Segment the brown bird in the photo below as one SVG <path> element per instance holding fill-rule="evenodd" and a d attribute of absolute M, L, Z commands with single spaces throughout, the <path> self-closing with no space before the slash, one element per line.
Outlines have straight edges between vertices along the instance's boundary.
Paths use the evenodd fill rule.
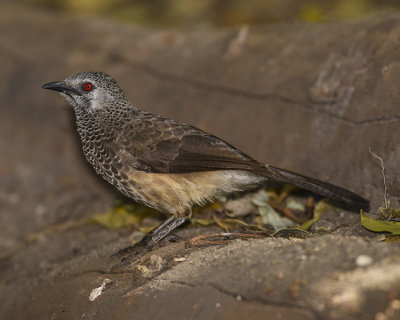
<path fill-rule="evenodd" d="M 192 126 L 184 124 L 140 110 L 129 102 L 116 81 L 107 74 L 100 72 L 86 72 L 71 76 L 63 81 L 47 83 L 42 88 L 59 91 L 75 109 L 77 128 L 81 138 L 85 156 L 95 169 L 97 173 L 128 197 L 163 212 L 173 215 L 154 230 L 146 235 L 135 245 L 119 251 L 114 257 L 124 257 L 121 262 L 125 264 L 144 252 L 191 216 L 192 205 L 207 203 L 220 194 L 249 190 L 269 180 L 291 184 L 331 199 L 351 210 L 357 211 L 361 209 L 368 211 L 369 205 L 368 201 L 354 193 L 329 183 L 274 167 L 257 161 L 223 140 Z"/>

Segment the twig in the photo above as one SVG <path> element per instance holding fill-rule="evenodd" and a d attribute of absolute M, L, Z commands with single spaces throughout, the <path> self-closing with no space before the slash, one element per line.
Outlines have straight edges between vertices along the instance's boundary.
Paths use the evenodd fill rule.
<path fill-rule="evenodd" d="M 265 231 L 260 233 L 217 233 L 200 235 L 193 238 L 187 241 L 189 245 L 193 246 L 212 245 L 217 245 L 222 244 L 240 239 L 258 239 L 268 237 L 271 235 Z"/>
<path fill-rule="evenodd" d="M 385 175 L 385 169 L 383 159 L 380 157 L 375 153 L 371 150 L 371 146 L 370 145 L 369 150 L 370 154 L 375 158 L 376 158 L 380 161 L 381 169 L 382 167 L 382 172 L 384 188 L 384 197 L 385 209 L 388 209 L 390 204 L 387 199 L 387 187 Z"/>
<path fill-rule="evenodd" d="M 313 216 L 315 205 L 314 198 L 312 197 L 308 197 L 305 204 L 305 216 L 307 219 L 308 220 L 312 218 Z"/>
<path fill-rule="evenodd" d="M 271 207 L 296 223 L 301 223 L 300 219 L 292 212 L 292 210 L 286 207 L 284 207 L 271 200 L 268 200 L 267 202 Z"/>

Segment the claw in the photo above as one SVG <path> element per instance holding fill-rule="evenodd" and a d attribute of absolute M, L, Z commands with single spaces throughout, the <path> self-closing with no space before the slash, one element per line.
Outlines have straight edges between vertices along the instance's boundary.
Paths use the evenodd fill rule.
<path fill-rule="evenodd" d="M 118 268 L 126 265 L 133 261 L 138 259 L 143 255 L 148 252 L 151 248 L 152 246 L 146 243 L 143 237 L 143 239 L 136 244 L 132 246 L 119 250 L 118 252 L 114 254 L 109 257 L 109 260 L 120 258 L 121 262 L 116 264 L 111 267 L 111 270 L 114 270 Z"/>
<path fill-rule="evenodd" d="M 138 242 L 134 245 L 120 250 L 108 258 L 110 260 L 117 259 L 121 258 L 121 262 L 111 267 L 111 270 L 114 270 L 118 268 L 126 265 L 135 260 L 136 260 L 146 253 L 156 244 L 162 239 L 166 237 L 168 233 L 186 221 L 186 218 L 177 218 L 171 217 L 154 230 L 147 234 Z"/>
<path fill-rule="evenodd" d="M 171 242 L 177 242 L 181 240 L 182 238 L 180 236 L 173 234 L 171 235 L 169 235 L 164 238 L 164 241 Z"/>
<path fill-rule="evenodd" d="M 112 260 L 115 259 L 120 258 L 131 251 L 131 247 L 132 248 L 135 246 L 132 246 L 122 249 L 117 252 L 113 254 L 108 257 L 108 260 Z"/>
<path fill-rule="evenodd" d="M 135 259 L 136 255 L 135 256 L 125 257 L 127 258 L 122 258 L 120 262 L 116 264 L 113 265 L 110 269 L 110 271 L 115 271 L 115 270 L 125 266 L 129 264 L 131 261 Z"/>

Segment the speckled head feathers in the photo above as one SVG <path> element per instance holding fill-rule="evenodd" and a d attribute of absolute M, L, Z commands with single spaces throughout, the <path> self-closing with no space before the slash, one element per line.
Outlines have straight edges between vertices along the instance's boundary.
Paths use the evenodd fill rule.
<path fill-rule="evenodd" d="M 69 77 L 64 80 L 65 83 L 73 85 L 77 85 L 81 84 L 82 85 L 87 82 L 92 83 L 95 87 L 104 89 L 110 94 L 117 96 L 124 92 L 122 90 L 119 86 L 116 80 L 109 75 L 103 72 L 83 72 L 81 73 L 75 74 Z"/>
<path fill-rule="evenodd" d="M 82 112 L 91 112 L 108 107 L 113 107 L 118 108 L 118 105 L 127 103 L 125 94 L 124 93 L 116 81 L 116 80 L 107 74 L 102 72 L 83 72 L 71 76 L 62 81 L 49 83 L 42 87 L 60 92 L 77 111 Z"/>

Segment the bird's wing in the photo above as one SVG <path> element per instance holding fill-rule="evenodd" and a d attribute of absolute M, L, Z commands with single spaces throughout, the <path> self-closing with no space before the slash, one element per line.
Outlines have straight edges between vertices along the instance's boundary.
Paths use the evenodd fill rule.
<path fill-rule="evenodd" d="M 168 119 L 155 118 L 151 114 L 133 123 L 131 127 L 122 131 L 118 143 L 118 156 L 125 166 L 138 170 L 156 173 L 186 173 L 217 170 L 247 170 L 273 180 L 291 184 L 330 198 L 353 210 L 358 210 L 362 208 L 368 211 L 369 201 L 343 188 L 312 178 L 274 167 L 263 165 L 232 146 L 226 142 L 197 128 L 181 124 Z"/>
<path fill-rule="evenodd" d="M 263 166 L 253 159 L 224 141 L 197 128 L 179 123 L 168 119 L 161 118 L 151 118 L 152 115 L 147 115 L 148 118 L 142 116 L 141 122 L 137 123 L 121 133 L 118 145 L 123 147 L 120 156 L 125 158 L 134 169 L 148 172 L 159 173 L 187 173 L 191 172 L 230 169 L 237 169 L 255 171 L 262 170 Z"/>

